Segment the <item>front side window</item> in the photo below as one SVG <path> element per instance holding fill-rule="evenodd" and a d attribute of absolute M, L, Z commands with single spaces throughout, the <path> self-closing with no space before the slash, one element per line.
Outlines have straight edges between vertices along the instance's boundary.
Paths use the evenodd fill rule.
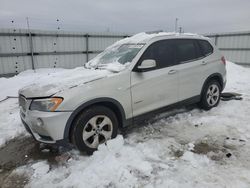
<path fill-rule="evenodd" d="M 161 40 L 163 41 L 158 41 L 150 45 L 143 54 L 140 59 L 138 65 L 140 65 L 143 60 L 152 59 L 156 61 L 156 69 L 158 69 L 168 67 L 174 65 L 175 65 L 175 51 L 174 47 L 173 42 L 172 40 Z"/>

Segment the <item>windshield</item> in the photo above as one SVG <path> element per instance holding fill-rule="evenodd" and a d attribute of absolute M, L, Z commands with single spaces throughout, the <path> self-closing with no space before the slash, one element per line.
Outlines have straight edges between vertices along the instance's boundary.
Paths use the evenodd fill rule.
<path fill-rule="evenodd" d="M 101 68 L 106 69 L 111 67 L 112 65 L 117 66 L 117 64 L 120 68 L 123 67 L 125 68 L 127 65 L 131 63 L 134 58 L 140 50 L 144 45 L 145 44 L 122 44 L 124 45 L 115 46 L 108 48 L 103 52 L 86 64 L 86 67 L 89 68 Z"/>

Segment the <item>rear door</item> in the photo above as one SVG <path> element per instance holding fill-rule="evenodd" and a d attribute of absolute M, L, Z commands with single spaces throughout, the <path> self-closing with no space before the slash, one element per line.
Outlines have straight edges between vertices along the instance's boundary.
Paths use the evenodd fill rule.
<path fill-rule="evenodd" d="M 180 101 L 199 95 L 201 91 L 202 86 L 204 82 L 204 78 L 206 75 L 206 63 L 203 59 L 203 55 L 199 46 L 195 39 L 177 39 L 175 40 L 176 50 L 176 59 L 178 64 L 179 80 L 180 87 L 179 90 L 179 101 Z"/>
<path fill-rule="evenodd" d="M 161 40 L 163 41 L 158 41 L 150 45 L 143 54 L 134 69 L 131 73 L 131 87 L 132 101 L 133 115 L 136 116 L 162 107 L 171 104 L 176 103 L 178 99 L 178 71 L 176 71 L 175 52 L 173 42 L 172 40 Z M 140 72 L 135 68 L 140 65 L 142 61 L 148 59 L 152 59 L 156 61 L 157 66 L 151 69 L 147 69 L 142 72 Z"/>

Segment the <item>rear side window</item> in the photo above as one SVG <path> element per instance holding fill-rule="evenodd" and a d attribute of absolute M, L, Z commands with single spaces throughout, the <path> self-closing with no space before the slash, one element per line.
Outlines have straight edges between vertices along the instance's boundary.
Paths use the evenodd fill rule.
<path fill-rule="evenodd" d="M 195 59 L 197 58 L 196 52 L 196 48 L 195 44 L 193 40 L 183 39 L 179 39 L 181 40 L 176 40 L 176 50 L 177 62 L 179 63 Z"/>
<path fill-rule="evenodd" d="M 148 59 L 152 59 L 156 61 L 157 66 L 158 70 L 160 68 L 168 67 L 174 65 L 175 65 L 175 56 L 174 41 L 172 40 L 161 40 L 163 41 L 158 41 L 150 45 L 144 53 L 141 58 L 139 62 L 139 66 L 140 65 L 142 61 Z"/>
<path fill-rule="evenodd" d="M 207 56 L 213 53 L 213 48 L 209 42 L 205 40 L 198 40 L 198 42 L 202 51 L 204 56 Z"/>

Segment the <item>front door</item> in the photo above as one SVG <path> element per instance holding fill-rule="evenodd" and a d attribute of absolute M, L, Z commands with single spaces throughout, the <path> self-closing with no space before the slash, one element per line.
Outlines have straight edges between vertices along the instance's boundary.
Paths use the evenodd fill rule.
<path fill-rule="evenodd" d="M 160 108 L 178 102 L 178 96 L 179 84 L 178 73 L 175 63 L 175 52 L 172 40 L 161 40 L 163 41 L 158 41 L 150 45 L 145 51 L 134 69 L 131 73 L 131 88 L 132 100 L 133 116 L 137 116 Z M 152 59 L 156 61 L 156 67 L 154 68 L 142 70 L 137 69 L 141 62 L 147 59 Z"/>

